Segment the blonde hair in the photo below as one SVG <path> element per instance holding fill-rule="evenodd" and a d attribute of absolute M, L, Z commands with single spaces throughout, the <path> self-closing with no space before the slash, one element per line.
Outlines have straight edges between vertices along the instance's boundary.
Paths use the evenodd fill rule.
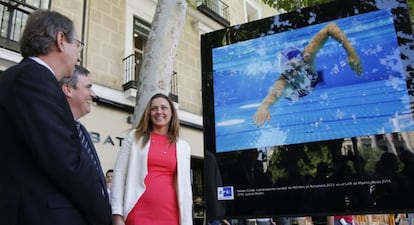
<path fill-rule="evenodd" d="M 156 93 L 158 94 L 153 95 L 150 100 L 147 104 L 142 116 L 136 128 L 135 136 L 137 140 L 141 138 L 143 139 L 142 146 L 145 146 L 148 142 L 150 138 L 150 135 L 153 129 L 153 125 L 151 119 L 151 104 L 154 99 L 159 98 L 163 98 L 168 101 L 172 114 L 168 129 L 167 136 L 168 134 L 170 144 L 176 143 L 179 137 L 179 121 L 177 112 L 175 108 L 171 99 L 167 95 L 160 93 Z"/>

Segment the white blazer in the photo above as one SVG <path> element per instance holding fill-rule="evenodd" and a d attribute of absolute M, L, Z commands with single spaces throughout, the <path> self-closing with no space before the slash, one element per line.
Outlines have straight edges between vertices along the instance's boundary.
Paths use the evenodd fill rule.
<path fill-rule="evenodd" d="M 142 140 L 136 140 L 135 135 L 135 130 L 132 129 L 124 141 L 122 146 L 118 154 L 114 170 L 111 188 L 111 194 L 112 214 L 122 215 L 125 220 L 134 206 L 145 190 L 144 180 L 148 172 L 147 169 L 147 163 L 149 148 L 149 142 L 142 149 Z M 177 156 L 177 182 L 178 204 L 180 216 L 180 225 L 193 225 L 192 214 L 192 194 L 190 169 L 191 155 L 191 150 L 189 145 L 186 141 L 179 139 L 176 144 Z"/>

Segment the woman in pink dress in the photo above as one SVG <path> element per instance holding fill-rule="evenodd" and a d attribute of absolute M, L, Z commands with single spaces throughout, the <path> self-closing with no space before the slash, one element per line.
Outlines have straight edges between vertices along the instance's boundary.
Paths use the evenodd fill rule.
<path fill-rule="evenodd" d="M 113 175 L 111 196 L 113 219 L 113 225 L 192 225 L 192 197 L 190 171 L 190 165 L 191 153 L 189 144 L 183 140 L 179 138 L 179 120 L 175 109 L 171 100 L 165 94 L 155 94 L 148 103 L 138 126 L 129 133 L 118 155 Z"/>

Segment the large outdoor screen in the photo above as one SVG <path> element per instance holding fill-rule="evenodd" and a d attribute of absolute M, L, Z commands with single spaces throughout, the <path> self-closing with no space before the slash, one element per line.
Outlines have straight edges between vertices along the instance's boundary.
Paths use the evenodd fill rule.
<path fill-rule="evenodd" d="M 275 16 L 202 35 L 201 42 L 205 158 L 206 206 L 208 218 L 243 217 L 247 218 L 285 216 L 355 214 L 414 211 L 414 128 L 413 111 L 414 43 L 407 3 L 402 0 L 367 0 L 363 1 L 334 1 L 330 3 Z"/>

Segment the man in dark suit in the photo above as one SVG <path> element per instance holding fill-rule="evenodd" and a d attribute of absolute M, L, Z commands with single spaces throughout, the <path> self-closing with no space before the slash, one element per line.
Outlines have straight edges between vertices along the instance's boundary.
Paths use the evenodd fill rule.
<path fill-rule="evenodd" d="M 91 111 L 90 106 L 93 102 L 93 100 L 96 96 L 92 88 L 92 82 L 89 76 L 90 71 L 80 65 L 76 65 L 75 70 L 72 77 L 65 77 L 60 80 L 59 83 L 66 97 L 73 115 L 75 122 L 79 128 L 78 133 L 80 137 L 82 149 L 85 151 L 90 151 L 90 155 L 91 161 L 96 167 L 99 178 L 100 184 L 105 195 L 109 199 L 106 184 L 106 179 L 103 173 L 99 159 L 95 148 L 89 134 L 84 126 L 80 123 L 79 119 Z"/>
<path fill-rule="evenodd" d="M 111 212 L 109 202 L 100 184 L 100 179 L 95 166 L 91 161 L 89 154 L 81 149 L 81 145 L 76 126 L 68 103 L 58 83 L 64 76 L 72 76 L 75 66 L 79 60 L 82 44 L 79 40 L 72 21 L 66 17 L 56 12 L 44 10 L 38 10 L 30 15 L 20 42 L 23 59 L 20 63 L 7 69 L 0 78 L 0 170 L 4 172 L 0 184 L 0 212 L 1 224 L 14 225 L 93 225 L 106 225 L 111 223 Z"/>

